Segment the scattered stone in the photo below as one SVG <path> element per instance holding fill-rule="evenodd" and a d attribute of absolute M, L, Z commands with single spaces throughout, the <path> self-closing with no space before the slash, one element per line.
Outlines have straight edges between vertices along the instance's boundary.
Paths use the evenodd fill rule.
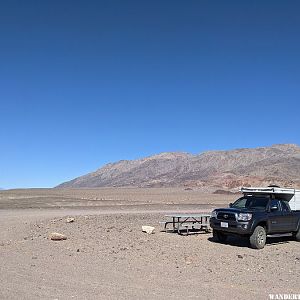
<path fill-rule="evenodd" d="M 129 250 L 129 248 L 127 247 L 121 247 L 120 250 L 123 251 Z"/>
<path fill-rule="evenodd" d="M 75 218 L 72 217 L 68 217 L 66 220 L 67 223 L 71 223 L 75 221 Z"/>
<path fill-rule="evenodd" d="M 142 231 L 147 233 L 148 234 L 153 234 L 155 229 L 154 227 L 150 226 L 142 226 Z"/>
<path fill-rule="evenodd" d="M 80 249 L 77 249 L 77 252 L 80 252 Z"/>
<path fill-rule="evenodd" d="M 33 256 L 32 259 L 37 259 L 38 257 L 37 256 Z"/>
<path fill-rule="evenodd" d="M 49 235 L 49 239 L 53 240 L 54 241 L 66 240 L 68 238 L 64 235 L 56 232 L 54 232 Z"/>
<path fill-rule="evenodd" d="M 239 254 L 236 256 L 241 259 L 243 258 L 243 256 Z"/>

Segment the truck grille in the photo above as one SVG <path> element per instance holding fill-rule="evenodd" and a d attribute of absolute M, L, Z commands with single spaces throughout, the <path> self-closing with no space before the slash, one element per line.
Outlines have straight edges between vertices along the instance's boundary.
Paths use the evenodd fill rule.
<path fill-rule="evenodd" d="M 234 213 L 220 212 L 217 215 L 217 219 L 222 220 L 234 220 L 235 222 L 236 218 L 236 217 Z"/>

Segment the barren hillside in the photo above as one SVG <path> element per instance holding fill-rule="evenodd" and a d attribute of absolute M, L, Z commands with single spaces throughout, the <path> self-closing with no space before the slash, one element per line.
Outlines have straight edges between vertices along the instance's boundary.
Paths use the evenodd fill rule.
<path fill-rule="evenodd" d="M 120 187 L 124 186 L 143 187 L 172 187 L 176 186 L 197 187 L 216 189 L 220 188 L 233 190 L 242 186 L 249 186 L 275 184 L 286 186 L 300 187 L 300 146 L 292 144 L 282 144 L 269 147 L 265 147 L 250 149 L 238 149 L 226 151 L 210 151 L 195 155 L 180 152 L 164 153 L 136 160 L 124 160 L 114 163 L 108 164 L 93 172 L 64 183 L 57 187 L 61 188 L 98 187 Z"/>

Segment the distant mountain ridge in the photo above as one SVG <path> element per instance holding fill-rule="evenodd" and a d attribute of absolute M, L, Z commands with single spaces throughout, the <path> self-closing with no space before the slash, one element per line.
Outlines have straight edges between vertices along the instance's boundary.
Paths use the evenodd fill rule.
<path fill-rule="evenodd" d="M 190 187 L 198 187 L 216 189 L 225 189 L 230 190 L 238 188 L 241 186 L 252 186 L 273 184 L 275 183 L 284 186 L 300 187 L 300 146 L 293 144 L 278 144 L 270 147 L 250 148 L 237 149 L 224 151 L 208 151 L 195 155 L 182 152 L 167 152 L 144 158 L 135 160 L 124 160 L 114 163 L 110 163 L 93 172 L 61 184 L 57 188 L 104 187 L 123 187 L 127 186 L 138 187 L 177 187 L 181 186 Z"/>

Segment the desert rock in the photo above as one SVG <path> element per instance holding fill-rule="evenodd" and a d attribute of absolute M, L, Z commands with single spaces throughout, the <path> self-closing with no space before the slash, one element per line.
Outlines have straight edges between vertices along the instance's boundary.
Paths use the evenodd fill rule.
<path fill-rule="evenodd" d="M 54 232 L 49 235 L 49 239 L 53 240 L 54 241 L 66 240 L 68 238 L 64 235 L 56 232 Z"/>
<path fill-rule="evenodd" d="M 66 220 L 67 223 L 71 223 L 75 221 L 75 218 L 72 217 L 68 217 Z"/>
<path fill-rule="evenodd" d="M 150 226 L 142 226 L 142 231 L 148 233 L 149 234 L 153 234 L 155 229 L 154 227 Z"/>

